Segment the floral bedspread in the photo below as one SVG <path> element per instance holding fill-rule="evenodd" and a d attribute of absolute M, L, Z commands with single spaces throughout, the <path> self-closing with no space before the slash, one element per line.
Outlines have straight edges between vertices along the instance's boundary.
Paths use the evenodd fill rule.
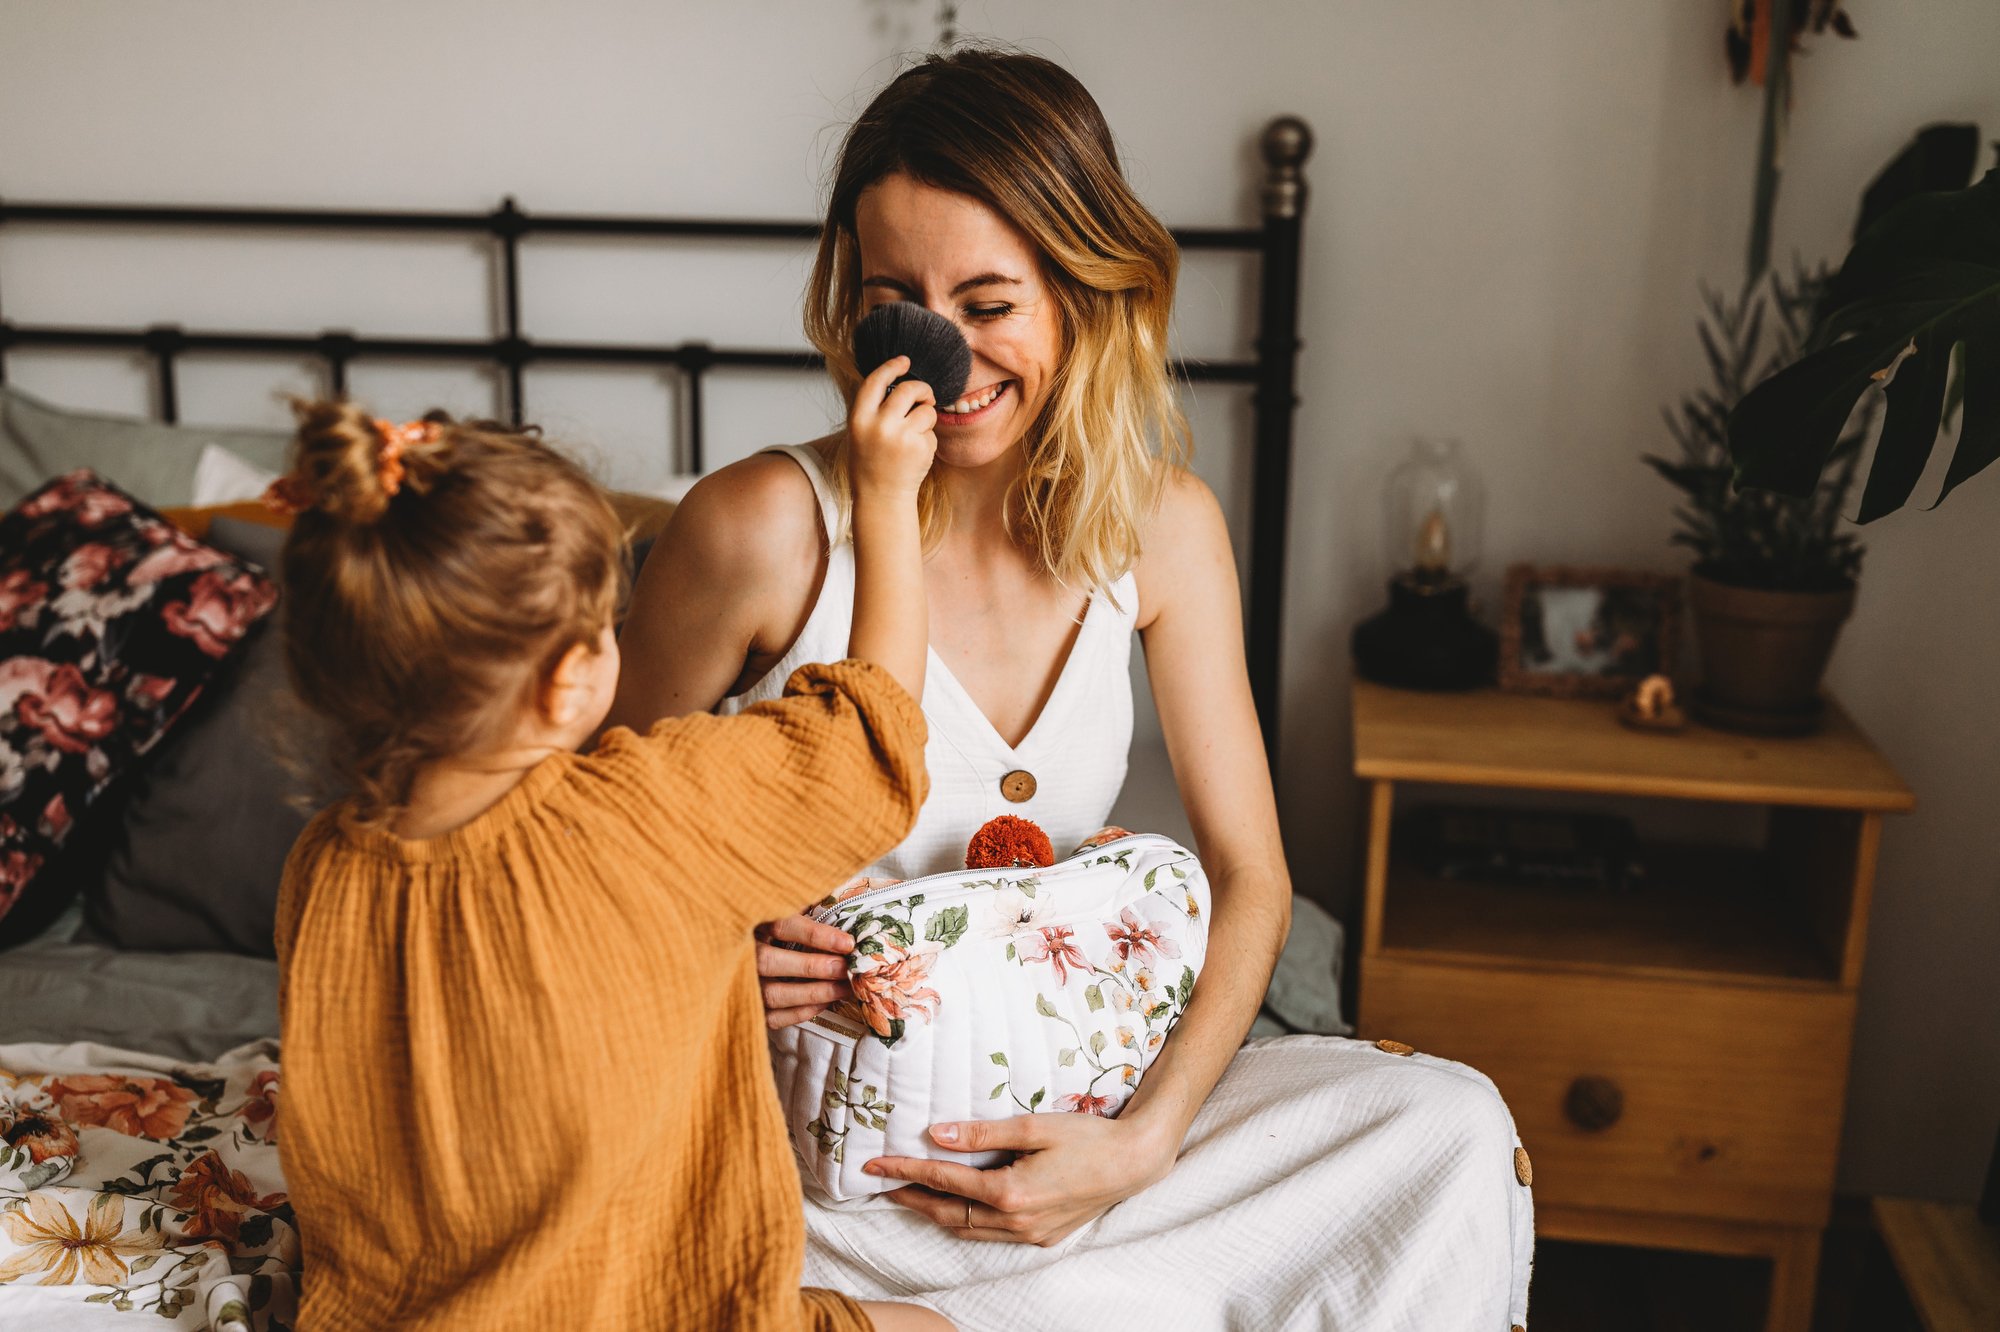
<path fill-rule="evenodd" d="M 300 1246 L 278 1166 L 279 1067 L 275 1042 L 263 1041 L 230 1052 L 211 1064 L 190 1064 L 93 1045 L 0 1045 L 0 1327 L 50 1332 L 124 1328 L 139 1332 L 166 1326 L 222 1332 L 287 1332 L 294 1317 Z"/>

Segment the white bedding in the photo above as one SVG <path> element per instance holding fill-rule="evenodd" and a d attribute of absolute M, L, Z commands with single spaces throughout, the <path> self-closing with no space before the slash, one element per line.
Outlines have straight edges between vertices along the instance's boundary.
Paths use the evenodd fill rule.
<path fill-rule="evenodd" d="M 277 1138 L 278 1069 L 275 1042 L 258 1042 L 203 1065 L 85 1044 L 0 1044 L 0 1130 L 15 1140 L 11 1151 L 0 1146 L 0 1328 L 39 1332 L 148 1332 L 152 1329 L 283 1332 L 292 1322 L 300 1249 L 279 1169 Z"/>
<path fill-rule="evenodd" d="M 953 1319 L 962 1332 L 1015 1332 L 1022 1329 L 1229 1329 L 1244 1332 L 1502 1332 L 1525 1325 L 1533 1236 L 1532 1192 L 1516 1177 L 1518 1141 L 1507 1109 L 1487 1078 L 1462 1065 L 1420 1054 L 1398 1056 L 1364 1041 L 1294 1035 L 1244 1046 L 1191 1127 L 1180 1162 L 1168 1177 L 1053 1248 L 964 1241 L 884 1199 L 832 1208 L 808 1198 L 806 1282 L 864 1297 L 917 1299 Z"/>

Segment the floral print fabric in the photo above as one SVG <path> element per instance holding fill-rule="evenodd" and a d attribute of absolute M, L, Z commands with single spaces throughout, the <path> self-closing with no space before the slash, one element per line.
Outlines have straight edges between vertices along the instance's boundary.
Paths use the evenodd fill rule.
<path fill-rule="evenodd" d="M 904 882 L 860 881 L 815 907 L 813 914 L 855 937 L 847 967 L 854 994 L 812 1021 L 772 1034 L 773 1063 L 803 1174 L 824 1195 L 839 1202 L 897 1188 L 898 1181 L 861 1175 L 860 1167 L 878 1155 L 943 1156 L 978 1166 L 994 1163 L 981 1154 L 944 1153 L 927 1136 L 931 1123 L 1038 1113 L 1118 1114 L 1189 1002 L 1206 951 L 1208 884 L 1196 857 L 1167 838 L 1109 830 L 1054 867 L 964 871 Z"/>
<path fill-rule="evenodd" d="M 203 689 L 216 669 L 276 602 L 276 588 L 253 567 L 194 540 L 137 501 L 86 469 L 50 481 L 0 520 L 0 918 L 15 906 L 68 839 L 74 821 L 119 773 L 157 744 Z"/>
<path fill-rule="evenodd" d="M 102 1328 L 212 1328 L 219 1332 L 288 1332 L 294 1315 L 300 1246 L 278 1165 L 279 1075 L 275 1042 L 261 1042 L 230 1053 L 213 1065 L 190 1065 L 88 1045 L 0 1045 L 0 1326 L 63 1332 Z"/>

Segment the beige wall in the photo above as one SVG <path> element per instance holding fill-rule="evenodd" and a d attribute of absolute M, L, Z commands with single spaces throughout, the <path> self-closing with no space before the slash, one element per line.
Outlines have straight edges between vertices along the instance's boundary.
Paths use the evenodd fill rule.
<path fill-rule="evenodd" d="M 1257 3 L 996 0 L 960 4 L 961 23 L 1064 59 L 1102 100 L 1142 192 L 1173 222 L 1247 221 L 1250 136 L 1274 112 L 1303 113 L 1319 133 L 1306 247 L 1302 389 L 1288 604 L 1282 806 L 1297 877 L 1309 892 L 1345 904 L 1351 836 L 1344 713 L 1347 628 L 1380 597 L 1376 494 L 1412 434 L 1460 435 L 1488 482 L 1485 596 L 1511 559 L 1670 567 L 1668 494 L 1636 458 L 1665 444 L 1658 407 L 1699 378 L 1695 282 L 1733 283 L 1742 264 L 1757 105 L 1720 67 L 1722 0 L 1481 5 L 1333 0 Z M 741 0 L 737 3 L 211 0 L 12 0 L 0 9 L 0 196 L 481 207 L 510 191 L 539 209 L 808 216 L 834 124 L 933 30 L 930 0 Z M 2000 843 L 1989 806 L 2000 724 L 1989 681 L 2000 655 L 1999 475 L 1980 478 L 1937 513 L 1907 512 L 1877 525 L 1859 609 L 1834 667 L 1832 683 L 1915 785 L 1922 805 L 1887 836 L 1856 1064 L 1845 1180 L 1849 1187 L 1969 1196 L 2000 1113 Z M 461 247 L 330 246 L 305 276 L 269 245 L 185 244 L 166 275 L 122 241 L 77 248 L 3 237 L 12 315 L 280 325 L 300 314 L 387 331 L 478 332 L 487 316 L 479 262 Z M 1868 176 L 1927 119 L 1975 119 L 2000 136 L 2000 31 L 1989 0 L 1875 0 L 1856 9 L 1862 41 L 1818 41 L 1803 64 L 1777 235 L 1779 252 L 1837 253 Z M 759 251 L 689 262 L 572 246 L 531 261 L 530 315 L 543 335 L 706 336 L 792 341 L 800 260 Z M 645 378 L 553 374 L 536 380 L 536 414 L 597 446 L 606 474 L 630 485 L 661 480 L 670 397 Z M 816 428 L 832 405 L 813 387 L 749 379 L 716 386 L 721 455 Z M 1240 348 L 1243 265 L 1196 264 L 1183 291 L 1183 345 L 1210 354 Z M 21 357 L 16 381 L 79 404 L 144 406 L 143 382 L 121 364 Z M 183 392 L 190 419 L 272 418 L 274 366 L 194 374 Z M 1208 474 L 1241 513 L 1241 399 L 1213 392 L 1196 403 Z M 381 369 L 357 383 L 386 410 L 481 402 L 481 384 L 436 372 Z"/>

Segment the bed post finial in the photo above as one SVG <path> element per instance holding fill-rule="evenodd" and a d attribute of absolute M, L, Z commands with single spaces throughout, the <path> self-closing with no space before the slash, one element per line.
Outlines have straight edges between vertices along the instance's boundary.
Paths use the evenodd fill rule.
<path fill-rule="evenodd" d="M 1298 116 L 1287 115 L 1274 118 L 1268 123 L 1261 138 L 1261 151 L 1268 168 L 1263 194 L 1264 213 L 1268 217 L 1296 217 L 1303 213 L 1308 191 L 1302 168 L 1313 150 L 1314 140 L 1310 126 Z"/>

